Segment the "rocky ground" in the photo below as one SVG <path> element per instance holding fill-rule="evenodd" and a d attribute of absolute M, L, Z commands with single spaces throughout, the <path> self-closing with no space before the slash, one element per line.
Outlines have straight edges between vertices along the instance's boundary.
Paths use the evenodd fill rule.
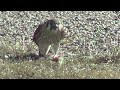
<path fill-rule="evenodd" d="M 114 48 L 119 46 L 119 42 L 120 24 L 120 12 L 116 11 L 117 12 L 113 11 L 0 11 L 0 46 L 4 46 L 3 41 L 4 41 L 8 42 L 6 43 L 12 46 L 13 45 L 20 44 L 22 47 L 24 43 L 24 48 L 28 47 L 32 42 L 32 37 L 35 30 L 40 23 L 47 19 L 54 18 L 59 18 L 63 21 L 64 25 L 67 29 L 67 34 L 64 40 L 62 41 L 61 42 L 61 51 L 64 52 L 66 53 L 64 54 L 71 56 L 75 54 L 76 55 L 87 55 L 87 56 L 91 55 L 95 55 L 99 53 L 100 52 L 107 52 L 114 49 Z M 19 42 L 21 43 L 16 43 Z"/>

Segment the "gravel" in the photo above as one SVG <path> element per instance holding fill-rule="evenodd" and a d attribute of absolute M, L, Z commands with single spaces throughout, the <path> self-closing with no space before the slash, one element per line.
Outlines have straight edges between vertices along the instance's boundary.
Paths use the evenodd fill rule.
<path fill-rule="evenodd" d="M 31 43 L 33 34 L 38 25 L 45 20 L 48 19 L 55 17 L 56 18 L 60 18 L 63 22 L 67 30 L 67 34 L 65 39 L 62 41 L 61 42 L 61 50 L 63 53 L 64 51 L 67 56 L 68 52 L 71 54 L 88 55 L 88 56 L 92 54 L 93 55 L 97 53 L 97 52 L 101 52 L 108 51 L 115 48 L 119 46 L 119 42 L 120 24 L 120 12 L 116 11 L 0 11 L 0 40 L 9 41 L 9 43 L 14 45 L 19 39 L 19 41 L 23 39 L 24 37 L 25 41 L 23 41 L 27 44 Z M 0 44 L 1 45 L 2 45 L 1 41 Z"/>

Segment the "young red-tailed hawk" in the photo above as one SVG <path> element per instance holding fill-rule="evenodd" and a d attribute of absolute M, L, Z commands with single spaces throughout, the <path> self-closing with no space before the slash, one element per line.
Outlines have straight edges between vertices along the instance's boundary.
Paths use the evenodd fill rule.
<path fill-rule="evenodd" d="M 54 58 L 56 59 L 57 56 L 58 58 L 58 54 L 60 43 L 60 42 L 65 36 L 64 28 L 62 22 L 59 21 L 61 20 L 55 19 L 51 19 L 44 22 L 45 23 L 40 24 L 34 33 L 33 40 L 35 42 L 39 49 L 39 56 L 43 56 L 43 57 L 47 55 L 52 45 L 54 52 Z"/>

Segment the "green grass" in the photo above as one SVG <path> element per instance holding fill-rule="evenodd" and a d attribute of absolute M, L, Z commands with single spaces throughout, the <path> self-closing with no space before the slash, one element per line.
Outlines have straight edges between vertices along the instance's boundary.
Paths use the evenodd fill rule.
<path fill-rule="evenodd" d="M 107 56 L 108 55 L 102 56 L 98 55 L 98 56 L 92 58 L 88 57 L 75 56 L 73 57 L 63 57 L 64 59 L 62 64 L 54 62 L 49 58 L 45 59 L 32 59 L 30 58 L 32 54 L 30 54 L 36 52 L 34 51 L 36 47 L 36 46 L 32 44 L 28 47 L 23 49 L 23 46 L 18 45 L 16 49 L 16 45 L 11 45 L 7 43 L 5 43 L 0 46 L 0 54 L 1 52 L 0 61 L 0 79 L 119 79 L 120 77 L 120 65 L 119 61 L 120 57 L 120 53 L 117 54 L 119 55 L 113 56 L 115 55 Z M 110 59 L 111 62 L 108 62 L 108 58 Z M 9 58 L 9 53 L 12 56 L 10 57 Z M 33 57 L 36 57 L 34 54 Z"/>
<path fill-rule="evenodd" d="M 120 65 L 118 64 L 112 64 L 104 63 L 96 64 L 92 62 L 87 63 L 89 62 L 82 61 L 78 58 L 77 58 L 73 60 L 68 60 L 64 61 L 64 62 L 60 67 L 59 63 L 56 63 L 49 60 L 40 60 L 32 61 L 28 60 L 22 61 L 14 61 L 2 59 L 0 59 L 0 78 L 3 79 L 111 79 L 120 78 Z"/>

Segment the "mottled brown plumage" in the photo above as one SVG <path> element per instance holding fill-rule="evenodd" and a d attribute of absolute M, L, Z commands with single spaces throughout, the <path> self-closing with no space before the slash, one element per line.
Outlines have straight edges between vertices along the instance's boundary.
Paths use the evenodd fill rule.
<path fill-rule="evenodd" d="M 64 28 L 60 21 L 56 19 L 51 19 L 49 20 L 48 20 L 42 24 L 40 24 L 34 33 L 33 37 L 33 41 L 35 42 L 39 49 L 39 56 L 46 56 L 49 51 L 52 45 L 54 52 L 56 58 L 57 55 L 59 50 L 60 42 L 64 37 L 65 35 Z"/>

